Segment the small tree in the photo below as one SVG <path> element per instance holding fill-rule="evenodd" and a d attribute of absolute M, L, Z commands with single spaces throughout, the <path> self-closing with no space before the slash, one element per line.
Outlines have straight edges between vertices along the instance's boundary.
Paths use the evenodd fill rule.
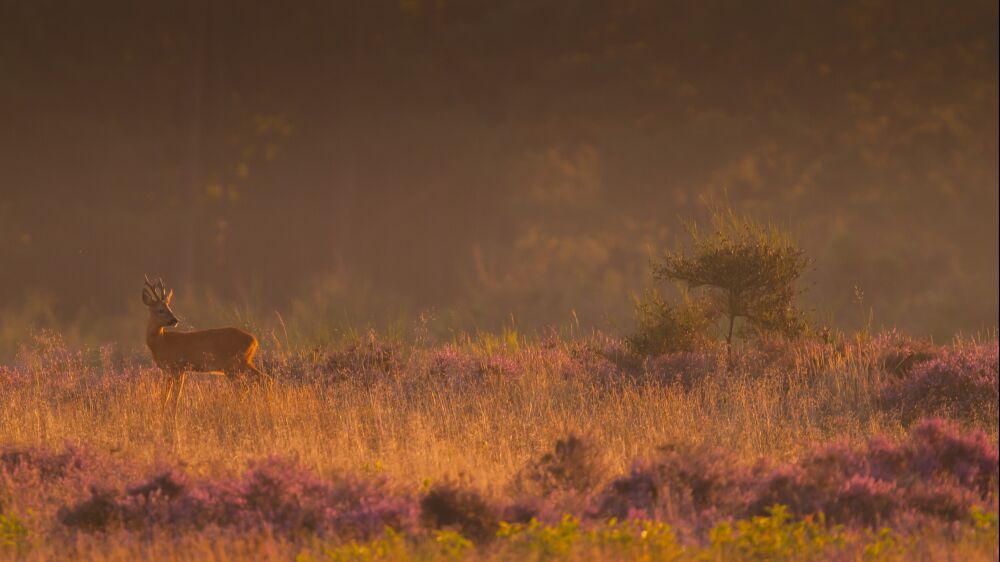
<path fill-rule="evenodd" d="M 668 302 L 660 292 L 652 289 L 647 291 L 640 297 L 636 297 L 634 301 L 637 331 L 628 337 L 628 342 L 636 352 L 650 355 L 658 355 L 663 353 L 681 351 L 694 351 L 704 348 L 713 339 L 712 330 L 717 324 L 718 315 L 711 302 L 704 298 L 694 298 L 682 287 L 680 303 Z"/>
<path fill-rule="evenodd" d="M 798 335 L 805 327 L 803 315 L 794 302 L 798 292 L 797 284 L 809 261 L 787 234 L 772 224 L 762 225 L 747 217 L 738 216 L 730 209 L 712 208 L 711 232 L 703 233 L 693 224 L 687 226 L 693 243 L 689 254 L 679 251 L 665 253 L 662 262 L 653 264 L 654 279 L 681 282 L 690 288 L 705 291 L 719 315 L 727 319 L 725 338 L 730 351 L 737 319 L 743 318 L 752 331 L 778 333 L 788 336 Z"/>

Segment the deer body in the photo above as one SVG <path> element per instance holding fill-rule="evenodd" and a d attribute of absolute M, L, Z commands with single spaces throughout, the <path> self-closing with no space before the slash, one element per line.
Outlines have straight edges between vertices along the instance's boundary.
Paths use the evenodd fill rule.
<path fill-rule="evenodd" d="M 189 372 L 222 372 L 228 375 L 251 373 L 257 370 L 251 362 L 259 344 L 254 336 L 236 328 L 222 328 L 187 332 L 167 331 L 162 327 L 153 327 L 147 334 L 146 342 L 158 367 L 168 372 L 184 371 Z"/>
<path fill-rule="evenodd" d="M 143 301 L 149 309 L 149 318 L 146 330 L 146 343 L 156 364 L 166 375 L 162 399 L 164 407 L 169 406 L 175 416 L 187 373 L 192 372 L 224 374 L 230 378 L 244 380 L 249 377 L 258 382 L 265 382 L 268 378 L 252 364 L 259 342 L 254 336 L 242 330 L 232 327 L 192 331 L 168 331 L 167 327 L 175 327 L 179 323 L 169 306 L 174 291 L 166 292 L 160 279 L 154 286 L 146 278 L 146 286 L 143 291 Z"/>

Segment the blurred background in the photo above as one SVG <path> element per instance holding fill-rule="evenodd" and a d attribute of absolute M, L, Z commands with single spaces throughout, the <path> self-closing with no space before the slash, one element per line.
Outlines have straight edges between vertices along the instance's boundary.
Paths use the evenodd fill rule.
<path fill-rule="evenodd" d="M 0 0 L 0 356 L 10 355 L 31 330 L 51 327 L 76 340 L 141 346 L 145 312 L 139 300 L 143 273 L 160 276 L 177 291 L 175 308 L 190 328 L 227 322 L 280 326 L 296 338 L 316 340 L 348 326 L 384 327 L 419 322 L 438 333 L 566 325 L 622 331 L 631 328 L 631 295 L 650 285 L 649 258 L 684 242 L 683 221 L 705 216 L 704 198 L 726 198 L 737 210 L 787 227 L 815 261 L 803 299 L 821 321 L 849 329 L 867 321 L 941 339 L 996 327 L 998 319 L 998 9 L 995 0 L 686 2 L 657 0 L 461 1 L 454 0 L 250 2 L 219 0 L 169 2 Z"/>

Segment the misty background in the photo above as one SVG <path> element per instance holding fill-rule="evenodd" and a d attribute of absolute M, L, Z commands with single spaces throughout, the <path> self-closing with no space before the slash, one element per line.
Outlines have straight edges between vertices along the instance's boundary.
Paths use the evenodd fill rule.
<path fill-rule="evenodd" d="M 649 258 L 685 242 L 682 221 L 705 216 L 704 197 L 727 199 L 737 210 L 787 227 L 814 260 L 803 299 L 818 319 L 849 330 L 867 321 L 937 338 L 995 328 L 998 321 L 998 11 L 995 0 L 893 2 L 873 0 L 817 2 L 556 1 L 242 2 L 231 0 L 150 3 L 1 0 L 0 10 L 0 353 L 9 353 L 30 330 L 49 326 L 82 341 L 140 345 L 145 313 L 139 300 L 143 273 L 161 276 L 177 293 L 175 308 L 189 326 L 278 321 L 303 334 L 336 325 L 375 326 L 421 316 L 440 333 L 514 325 L 523 330 L 568 324 L 620 331 L 631 330 L 631 295 L 650 285 Z"/>

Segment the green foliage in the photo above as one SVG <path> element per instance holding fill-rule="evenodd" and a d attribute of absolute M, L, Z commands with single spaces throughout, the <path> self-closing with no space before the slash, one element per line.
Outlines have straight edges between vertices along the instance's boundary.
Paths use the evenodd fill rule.
<path fill-rule="evenodd" d="M 382 536 L 369 542 L 358 542 L 354 541 L 333 547 L 324 548 L 323 553 L 329 562 L 371 562 L 410 559 L 410 549 L 403 535 L 387 528 Z"/>
<path fill-rule="evenodd" d="M 794 304 L 799 291 L 797 284 L 809 261 L 802 250 L 793 243 L 788 235 L 776 226 L 761 224 L 748 217 L 740 216 L 729 208 L 712 208 L 711 231 L 703 234 L 694 223 L 688 227 L 693 242 L 690 254 L 680 251 L 666 252 L 661 263 L 654 263 L 654 279 L 681 282 L 690 288 L 705 291 L 717 313 L 728 319 L 726 341 L 731 344 L 737 319 L 745 319 L 751 331 L 796 336 L 805 328 L 802 312 Z"/>
<path fill-rule="evenodd" d="M 670 526 L 655 521 L 639 521 L 619 522 L 612 519 L 602 526 L 586 531 L 582 530 L 577 519 L 567 514 L 557 525 L 546 526 L 533 519 L 528 525 L 502 523 L 497 536 L 506 553 L 520 560 L 572 560 L 595 559 L 678 560 L 684 553 L 684 549 L 678 542 Z"/>
<path fill-rule="evenodd" d="M 546 526 L 535 520 L 526 525 L 503 523 L 497 534 L 498 538 L 505 539 L 518 547 L 534 554 L 540 558 L 549 558 L 567 555 L 580 537 L 579 521 L 567 514 L 556 526 Z"/>
<path fill-rule="evenodd" d="M 973 523 L 973 527 L 976 532 L 994 536 L 1000 531 L 1000 520 L 997 513 L 985 511 L 978 507 L 974 507 L 971 512 L 971 518 Z"/>
<path fill-rule="evenodd" d="M 899 535 L 888 528 L 882 528 L 877 533 L 873 533 L 869 538 L 868 542 L 864 545 L 863 554 L 865 560 L 897 560 L 902 559 L 905 552 L 905 546 Z"/>
<path fill-rule="evenodd" d="M 435 533 L 434 541 L 442 558 L 446 560 L 461 560 L 464 554 L 473 548 L 473 543 L 456 531 L 446 530 L 442 530 Z"/>
<path fill-rule="evenodd" d="M 473 559 L 543 561 L 608 560 L 707 562 L 721 560 L 760 561 L 785 561 L 842 559 L 882 561 L 908 559 L 923 548 L 914 539 L 887 528 L 874 532 L 850 531 L 839 525 L 829 525 L 822 514 L 793 519 L 785 506 L 775 505 L 763 516 L 722 523 L 710 530 L 707 542 L 681 543 L 669 524 L 649 520 L 609 521 L 589 527 L 569 514 L 553 526 L 533 520 L 528 523 L 501 523 L 494 539 L 478 547 L 456 531 L 438 531 L 426 538 L 407 537 L 388 529 L 383 536 L 365 543 L 351 542 L 323 549 L 324 559 L 337 562 L 422 561 L 439 562 Z M 970 524 L 954 537 L 965 540 L 987 552 L 996 544 L 997 514 L 973 511 Z M 302 562 L 317 560 L 304 552 L 298 559 Z"/>
<path fill-rule="evenodd" d="M 682 300 L 678 303 L 667 302 L 658 291 L 649 290 L 640 298 L 635 298 L 635 315 L 637 326 L 635 333 L 628 337 L 628 343 L 636 352 L 652 355 L 680 351 L 694 351 L 704 348 L 711 339 L 711 332 L 717 321 L 717 314 L 708 300 L 692 298 L 686 291 L 682 293 Z"/>
<path fill-rule="evenodd" d="M 22 549 L 27 545 L 28 529 L 16 516 L 0 514 L 0 549 L 5 549 L 9 548 L 16 549 Z"/>
<path fill-rule="evenodd" d="M 322 548 L 318 557 L 307 550 L 299 554 L 296 562 L 316 562 L 320 560 L 335 562 L 451 562 L 463 560 L 576 561 L 586 560 L 707 562 L 725 560 L 753 561 L 848 560 L 884 561 L 910 560 L 916 554 L 926 552 L 928 535 L 904 535 L 892 529 L 860 532 L 829 524 L 822 514 L 796 519 L 791 517 L 786 507 L 776 504 L 763 516 L 721 523 L 709 531 L 708 540 L 682 544 L 671 527 L 663 522 L 649 520 L 609 521 L 587 525 L 569 514 L 553 526 L 532 519 L 529 523 L 501 523 L 493 540 L 477 545 L 456 531 L 437 531 L 429 536 L 407 536 L 387 528 L 382 536 L 367 542 L 348 542 Z M 973 510 L 969 523 L 961 528 L 953 528 L 941 539 L 971 546 L 974 552 L 994 552 L 997 535 L 996 513 Z"/>
<path fill-rule="evenodd" d="M 792 521 L 785 507 L 778 505 L 769 509 L 769 515 L 736 522 L 735 527 L 726 522 L 711 530 L 711 549 L 724 559 L 755 560 L 807 560 L 823 558 L 829 550 L 842 548 L 845 543 L 843 530 L 840 526 L 828 527 L 822 515 L 816 518 L 808 518 L 798 521 Z"/>
<path fill-rule="evenodd" d="M 978 507 L 974 507 L 971 512 L 971 526 L 968 539 L 974 544 L 978 544 L 996 550 L 1000 537 L 1000 519 L 997 512 L 985 511 Z"/>
<path fill-rule="evenodd" d="M 408 539 L 402 534 L 387 528 L 382 536 L 368 542 L 359 542 L 353 541 L 335 546 L 328 546 L 322 550 L 324 559 L 333 562 L 395 562 L 424 560 L 439 562 L 462 561 L 473 548 L 473 543 L 457 532 L 448 530 L 436 531 L 431 540 L 414 541 Z M 298 558 L 299 562 L 312 562 L 314 558 L 303 552 Z"/>

